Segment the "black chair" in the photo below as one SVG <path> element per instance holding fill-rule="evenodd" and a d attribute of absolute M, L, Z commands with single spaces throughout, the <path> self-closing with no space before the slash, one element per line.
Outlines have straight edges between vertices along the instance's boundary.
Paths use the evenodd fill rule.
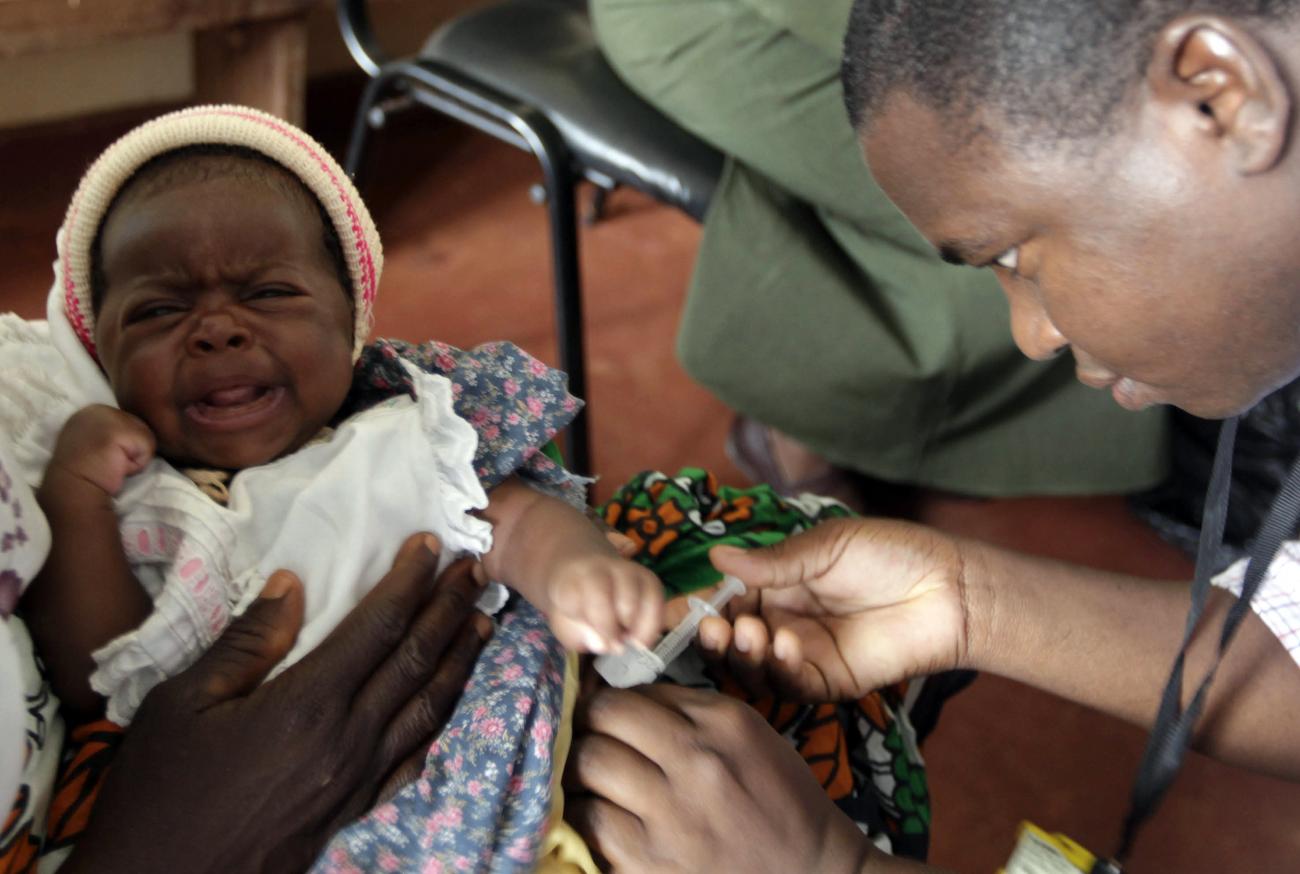
<path fill-rule="evenodd" d="M 628 89 L 606 63 L 596 44 L 584 0 L 509 0 L 465 13 L 435 31 L 416 57 L 389 60 L 375 42 L 365 0 L 339 0 L 337 7 L 342 34 L 354 59 L 372 77 L 359 105 L 344 166 L 355 179 L 372 129 L 380 126 L 391 107 L 416 102 L 535 155 L 541 166 L 552 241 L 557 337 L 561 367 L 568 373 L 573 394 L 586 395 L 581 291 L 575 209 L 575 185 L 584 178 L 596 184 L 591 215 L 598 218 L 605 194 L 620 184 L 630 186 L 702 220 L 722 167 L 722 155 L 672 122 Z M 588 428 L 585 413 L 571 427 L 565 453 L 571 469 L 584 474 L 591 472 Z"/>

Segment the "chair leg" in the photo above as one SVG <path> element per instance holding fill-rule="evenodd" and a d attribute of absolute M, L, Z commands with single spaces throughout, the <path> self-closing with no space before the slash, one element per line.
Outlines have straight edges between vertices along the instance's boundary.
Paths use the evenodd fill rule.
<path fill-rule="evenodd" d="M 559 172 L 547 175 L 549 221 L 552 241 L 557 337 L 561 367 L 568 375 L 570 393 L 585 399 L 586 391 L 584 337 L 575 198 L 575 180 L 564 165 L 560 165 Z M 591 475 L 591 465 L 588 419 L 585 409 L 575 419 L 567 431 L 567 457 L 571 470 L 582 475 Z"/>
<path fill-rule="evenodd" d="M 376 76 L 369 81 L 363 93 L 355 114 L 344 163 L 344 170 L 360 189 L 359 171 L 364 160 L 370 137 L 371 125 L 370 115 L 390 81 L 387 76 Z"/>
<path fill-rule="evenodd" d="M 618 188 L 617 182 L 607 185 L 600 183 L 594 183 L 587 209 L 583 217 L 583 224 L 587 226 L 593 226 L 604 218 L 608 196 Z"/>
<path fill-rule="evenodd" d="M 408 82 L 429 89 L 437 101 L 421 100 L 437 110 L 520 147 L 531 150 L 542 168 L 551 231 L 557 340 L 561 367 L 568 375 L 570 393 L 586 398 L 584 339 L 575 196 L 577 180 L 571 168 L 567 146 L 553 124 L 536 109 L 519 104 L 435 62 L 424 60 L 419 63 L 397 62 L 385 66 L 367 87 L 353 130 L 353 141 L 349 149 L 348 172 L 356 172 L 365 139 L 366 114 L 388 82 Z M 592 466 L 586 410 L 578 414 L 566 433 L 565 458 L 570 471 L 589 476 Z"/>

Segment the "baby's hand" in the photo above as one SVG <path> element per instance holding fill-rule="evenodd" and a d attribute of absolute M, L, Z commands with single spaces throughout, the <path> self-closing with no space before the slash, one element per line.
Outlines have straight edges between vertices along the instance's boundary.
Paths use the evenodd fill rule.
<path fill-rule="evenodd" d="M 554 571 L 548 591 L 551 608 L 548 618 L 555 634 L 566 647 L 581 651 L 600 653 L 621 648 L 625 640 L 635 640 L 647 645 L 653 644 L 661 634 L 664 603 L 663 585 L 651 571 L 631 561 L 611 555 L 590 555 L 564 563 Z"/>
<path fill-rule="evenodd" d="M 87 482 L 110 497 L 120 492 L 127 477 L 140 472 L 154 456 L 155 438 L 148 426 L 138 417 L 105 405 L 91 405 L 80 410 L 69 418 L 59 435 L 46 476 L 47 482 L 52 472 L 64 482 Z"/>

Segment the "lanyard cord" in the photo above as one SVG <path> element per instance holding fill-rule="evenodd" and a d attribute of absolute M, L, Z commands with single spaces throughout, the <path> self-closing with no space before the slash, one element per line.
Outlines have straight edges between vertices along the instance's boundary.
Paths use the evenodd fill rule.
<path fill-rule="evenodd" d="M 1186 654 L 1209 597 L 1211 566 L 1223 540 L 1237 419 L 1232 417 L 1223 423 L 1214 461 L 1201 530 L 1191 602 L 1182 644 L 1174 661 L 1132 791 L 1130 809 L 1125 818 L 1119 848 L 1114 857 L 1120 863 L 1128 856 L 1139 829 L 1154 813 L 1180 769 L 1213 680 L 1224 655 L 1283 541 L 1294 533 L 1300 514 L 1300 458 L 1294 463 L 1250 549 L 1240 598 L 1232 605 L 1223 624 L 1216 655 L 1185 710 L 1181 705 Z"/>

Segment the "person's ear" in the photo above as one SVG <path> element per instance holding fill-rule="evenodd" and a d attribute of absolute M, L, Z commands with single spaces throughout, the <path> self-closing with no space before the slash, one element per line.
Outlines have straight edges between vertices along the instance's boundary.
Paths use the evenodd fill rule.
<path fill-rule="evenodd" d="M 1189 15 L 1173 20 L 1160 31 L 1145 79 L 1152 94 L 1171 113 L 1180 134 L 1207 137 L 1227 147 L 1229 159 L 1239 174 L 1261 173 L 1278 164 L 1289 139 L 1292 105 L 1292 93 L 1271 51 L 1235 22 L 1212 15 Z"/>

